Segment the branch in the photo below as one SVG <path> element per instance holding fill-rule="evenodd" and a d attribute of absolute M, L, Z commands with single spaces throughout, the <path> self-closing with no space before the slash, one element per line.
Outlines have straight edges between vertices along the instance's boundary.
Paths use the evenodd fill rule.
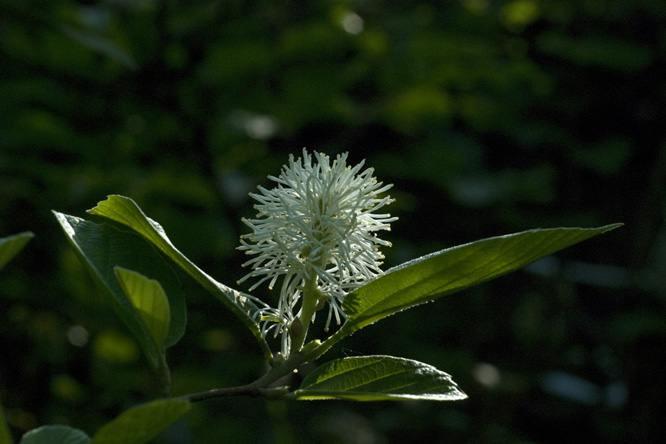
<path fill-rule="evenodd" d="M 183 395 L 176 398 L 192 402 L 196 402 L 216 398 L 236 396 L 263 397 L 267 399 L 278 399 L 290 391 L 290 387 L 282 385 L 274 387 L 270 387 L 270 385 L 293 372 L 301 365 L 309 360 L 303 353 L 298 352 L 293 354 L 286 360 L 277 363 L 264 375 L 255 381 L 247 385 L 225 388 L 219 388 L 197 393 Z"/>
<path fill-rule="evenodd" d="M 176 398 L 192 402 L 197 402 L 217 398 L 236 396 L 261 397 L 268 399 L 278 399 L 289 391 L 289 387 L 282 387 L 266 388 L 258 387 L 253 384 L 248 384 L 248 385 L 226 388 L 220 388 L 181 396 Z"/>

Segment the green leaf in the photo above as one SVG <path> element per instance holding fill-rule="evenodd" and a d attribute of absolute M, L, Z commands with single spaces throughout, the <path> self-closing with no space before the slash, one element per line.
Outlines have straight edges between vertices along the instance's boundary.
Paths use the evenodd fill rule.
<path fill-rule="evenodd" d="M 163 349 L 165 340 L 168 334 L 170 319 L 170 311 L 168 299 L 161 285 L 158 281 L 147 278 L 139 273 L 119 267 L 115 267 L 116 276 L 125 294 L 132 303 L 134 307 L 137 311 L 151 335 L 158 349 Z"/>
<path fill-rule="evenodd" d="M 572 228 L 538 229 L 504 236 L 485 239 L 430 254 L 388 270 L 385 275 L 361 287 L 346 297 L 342 307 L 349 318 L 339 332 L 338 339 L 392 314 L 487 281 L 513 271 L 562 249 L 602 233 L 621 226 L 621 223 L 592 229 Z"/>
<path fill-rule="evenodd" d="M 87 212 L 92 214 L 110 219 L 132 229 L 157 248 L 186 272 L 208 291 L 216 297 L 248 327 L 259 343 L 267 358 L 271 359 L 271 352 L 260 331 L 259 324 L 258 307 L 252 302 L 251 297 L 218 282 L 199 268 L 173 246 L 162 227 L 156 222 L 146 216 L 133 200 L 122 196 L 112 195 Z"/>
<path fill-rule="evenodd" d="M 122 231 L 110 225 L 93 223 L 76 217 L 54 212 L 55 215 L 76 251 L 105 291 L 102 295 L 107 296 L 120 318 L 128 327 L 143 350 L 151 366 L 158 376 L 165 393 L 169 383 L 169 377 L 162 348 L 157 346 L 143 318 L 130 299 L 126 296 L 120 283 L 116 276 L 115 267 L 122 267 L 159 281 L 165 292 L 171 309 L 171 318 L 164 344 L 165 348 L 174 345 L 182 337 L 186 324 L 186 307 L 181 283 L 164 259 L 154 248 L 135 233 Z"/>
<path fill-rule="evenodd" d="M 192 407 L 188 401 L 172 399 L 155 401 L 134 407 L 124 412 L 101 428 L 93 437 L 92 444 L 143 444 L 156 437 L 182 416 Z"/>
<path fill-rule="evenodd" d="M 10 431 L 6 422 L 1 403 L 0 406 L 0 444 L 12 444 L 12 440 Z"/>
<path fill-rule="evenodd" d="M 307 376 L 299 389 L 287 396 L 302 400 L 331 399 L 344 399 L 360 401 L 398 400 L 417 400 L 450 401 L 468 398 L 451 379 L 449 375 L 429 365 L 416 361 L 388 356 L 378 356 L 348 357 L 332 361 L 318 368 Z"/>
<path fill-rule="evenodd" d="M 0 238 L 0 269 L 2 269 L 14 256 L 20 252 L 25 245 L 35 235 L 31 232 L 25 232 L 6 237 Z"/>
<path fill-rule="evenodd" d="M 91 442 L 90 438 L 82 431 L 65 425 L 47 425 L 32 430 L 24 434 L 19 444 L 87 444 Z"/>

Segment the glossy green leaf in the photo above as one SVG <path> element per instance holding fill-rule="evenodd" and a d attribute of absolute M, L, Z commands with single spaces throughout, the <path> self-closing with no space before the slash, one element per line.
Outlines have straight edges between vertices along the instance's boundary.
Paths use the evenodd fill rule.
<path fill-rule="evenodd" d="M 11 444 L 13 443 L 9 429 L 5 419 L 3 409 L 0 403 L 0 444 Z"/>
<path fill-rule="evenodd" d="M 87 444 L 91 442 L 90 438 L 82 431 L 65 425 L 47 425 L 32 430 L 24 434 L 19 444 Z"/>
<path fill-rule="evenodd" d="M 136 309 L 155 342 L 157 348 L 162 349 L 169 329 L 170 317 L 170 311 L 168 299 L 161 285 L 158 281 L 147 278 L 139 273 L 119 267 L 115 267 L 116 275 L 125 294 Z"/>
<path fill-rule="evenodd" d="M 148 442 L 156 437 L 181 417 L 192 407 L 188 401 L 173 399 L 155 401 L 137 406 L 127 410 L 101 428 L 93 437 L 92 444 L 142 444 Z"/>
<path fill-rule="evenodd" d="M 31 232 L 25 232 L 6 237 L 0 238 L 0 270 L 17 254 L 22 250 L 25 245 L 35 235 Z"/>
<path fill-rule="evenodd" d="M 160 379 L 162 386 L 166 389 L 169 380 L 168 371 L 164 359 L 163 349 L 155 344 L 152 334 L 141 315 L 127 296 L 116 276 L 115 267 L 121 267 L 159 281 L 169 301 L 171 316 L 168 333 L 164 341 L 164 346 L 168 347 L 178 342 L 184 332 L 186 324 L 186 308 L 181 283 L 173 271 L 158 252 L 137 234 L 119 229 L 107 224 L 98 224 L 54 211 L 55 215 L 78 254 L 104 289 L 108 290 L 100 294 L 108 297 L 117 313 L 132 333 L 144 351 L 150 364 Z"/>
<path fill-rule="evenodd" d="M 388 356 L 349 357 L 335 360 L 316 369 L 305 378 L 300 388 L 288 396 L 303 400 L 330 399 L 344 399 L 360 401 L 399 400 L 422 400 L 445 401 L 461 400 L 467 397 L 451 379 L 449 375 L 429 365 L 416 361 Z"/>
<path fill-rule="evenodd" d="M 218 282 L 195 265 L 177 249 L 173 245 L 166 235 L 164 229 L 156 222 L 146 216 L 133 200 L 122 196 L 112 195 L 87 212 L 92 214 L 110 219 L 132 229 L 157 248 L 185 271 L 209 292 L 215 296 L 243 322 L 248 327 L 259 343 L 267 357 L 271 355 L 269 347 L 260 332 L 258 312 L 259 308 L 252 301 L 250 297 Z"/>
<path fill-rule="evenodd" d="M 489 238 L 430 254 L 388 270 L 385 275 L 356 290 L 345 298 L 342 309 L 348 315 L 348 320 L 339 332 L 340 336 L 348 334 L 392 314 L 487 281 L 516 270 L 528 264 L 567 247 L 622 225 L 616 224 L 593 229 L 571 228 L 539 229 L 498 237 Z"/>

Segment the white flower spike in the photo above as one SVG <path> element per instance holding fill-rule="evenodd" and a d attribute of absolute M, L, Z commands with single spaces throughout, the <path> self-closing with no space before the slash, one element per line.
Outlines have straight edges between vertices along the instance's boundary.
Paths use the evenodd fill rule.
<path fill-rule="evenodd" d="M 378 246 L 391 246 L 389 242 L 379 239 L 375 233 L 380 230 L 390 230 L 390 223 L 398 219 L 387 214 L 375 214 L 377 210 L 394 201 L 389 196 L 379 197 L 393 185 L 385 185 L 372 176 L 372 167 L 361 171 L 364 161 L 353 167 L 346 165 L 347 153 L 340 155 L 331 163 L 327 155 L 315 152 L 313 157 L 304 148 L 302 158 L 294 159 L 293 154 L 278 177 L 268 176 L 277 185 L 270 190 L 259 186 L 260 193 L 249 193 L 256 201 L 257 219 L 242 219 L 253 231 L 241 236 L 239 249 L 254 257 L 243 264 L 253 269 L 238 282 L 253 278 L 259 279 L 250 290 L 267 281 L 270 290 L 276 285 L 278 278 L 283 277 L 278 307 L 266 310 L 262 331 L 265 335 L 273 328 L 275 335 L 282 333 L 282 352 L 285 357 L 289 354 L 292 338 L 298 350 L 303 344 L 309 323 L 315 319 L 316 311 L 329 302 L 329 311 L 325 329 L 329 328 L 333 316 L 338 325 L 345 316 L 341 306 L 345 296 L 368 281 L 380 275 L 383 256 Z"/>

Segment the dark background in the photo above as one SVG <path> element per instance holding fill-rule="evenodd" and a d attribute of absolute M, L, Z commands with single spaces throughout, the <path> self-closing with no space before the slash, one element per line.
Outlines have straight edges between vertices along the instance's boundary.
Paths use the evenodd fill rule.
<path fill-rule="evenodd" d="M 232 398 L 201 403 L 157 442 L 166 443 L 397 443 L 406 442 L 489 443 L 662 443 L 666 388 L 666 230 L 664 225 L 666 178 L 666 2 L 645 0 L 381 1 L 115 1 L 48 2 L 3 0 L 0 15 L 0 237 L 31 229 L 37 236 L 0 274 L 0 399 L 15 437 L 42 424 L 66 423 L 90 433 L 126 408 L 156 397 L 156 387 L 130 334 L 103 301 L 51 214 L 51 209 L 79 216 L 109 194 L 128 195 L 164 227 L 176 246 L 215 278 L 231 285 L 244 274 L 237 238 L 245 230 L 239 219 L 254 214 L 247 193 L 304 147 L 334 155 L 348 150 L 351 163 L 366 159 L 380 180 L 394 184 L 391 213 L 401 218 L 385 236 L 395 246 L 385 251 L 387 267 L 435 250 L 486 237 L 540 227 L 597 226 L 624 221 L 624 227 L 564 251 L 527 269 L 379 322 L 349 338 L 324 358 L 385 353 L 426 362 L 452 374 L 470 400 L 452 403 L 267 402 L 260 399 Z M 210 296 L 188 286 L 189 325 L 184 339 L 169 352 L 176 394 L 247 383 L 263 372 L 260 352 L 249 333 Z"/>

